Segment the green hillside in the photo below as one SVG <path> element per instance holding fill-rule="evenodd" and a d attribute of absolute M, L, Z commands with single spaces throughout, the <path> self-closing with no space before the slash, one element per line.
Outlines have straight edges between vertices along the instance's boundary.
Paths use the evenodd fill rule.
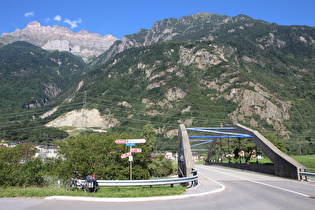
<path fill-rule="evenodd" d="M 4 76 L 1 97 L 3 96 L 1 138 L 30 141 L 60 138 L 48 131 L 41 131 L 44 124 L 67 112 L 82 108 L 86 102 L 87 109 L 95 108 L 110 121 L 115 121 L 115 126 L 107 129 L 108 132 L 141 132 L 144 125 L 149 123 L 153 125 L 158 137 L 156 150 L 177 150 L 177 135 L 178 123 L 184 123 L 187 127 L 220 126 L 226 124 L 240 123 L 258 130 L 272 141 L 281 140 L 290 154 L 315 154 L 315 144 L 310 144 L 315 137 L 314 99 L 315 47 L 314 49 L 315 32 L 314 27 L 300 26 L 281 26 L 254 19 L 244 15 L 233 17 L 204 13 L 200 13 L 178 19 L 166 19 L 156 22 L 151 29 L 141 29 L 138 33 L 126 36 L 123 41 L 118 41 L 107 51 L 90 64 L 89 68 L 80 60 L 68 53 L 48 52 L 22 42 L 2 47 L 0 70 Z M 24 135 L 24 123 L 30 128 L 39 126 L 39 132 L 31 137 Z M 58 105 L 58 110 L 48 117 L 43 119 L 37 117 Z M 19 127 L 15 127 L 5 122 L 20 123 Z M 48 85 L 50 91 L 44 91 Z M 12 115 L 5 115 L 12 110 Z M 3 55 L 12 55 L 7 58 Z M 82 86 L 78 87 L 79 81 Z"/>
<path fill-rule="evenodd" d="M 49 129 L 41 127 L 41 123 L 37 123 L 32 120 L 44 112 L 40 110 L 41 106 L 46 108 L 54 104 L 54 102 L 60 101 L 59 96 L 68 88 L 70 84 L 83 74 L 88 69 L 85 63 L 79 58 L 69 53 L 55 51 L 51 52 L 46 51 L 34 45 L 24 42 L 15 42 L 0 48 L 0 99 L 0 124 L 2 132 L 2 138 L 15 139 L 28 139 L 30 132 L 29 125 L 32 129 L 35 125 L 35 131 L 39 127 L 43 129 L 43 133 L 47 133 L 46 129 L 55 132 L 60 133 L 60 131 L 55 129 Z M 45 134 L 45 137 L 50 136 Z M 60 136 L 66 136 L 64 134 Z"/>
<path fill-rule="evenodd" d="M 82 99 L 83 91 L 87 91 L 88 99 L 88 108 L 97 108 L 103 114 L 111 114 L 119 120 L 120 124 L 112 129 L 121 131 L 140 130 L 145 124 L 150 123 L 159 131 L 159 140 L 158 149 L 176 149 L 176 136 L 167 133 L 177 128 L 179 123 L 184 123 L 189 126 L 219 126 L 223 124 L 239 122 L 254 127 L 272 139 L 277 138 L 284 139 L 290 151 L 296 152 L 294 144 L 299 141 L 305 142 L 305 138 L 309 136 L 313 137 L 314 123 L 314 99 L 312 91 L 314 88 L 311 83 L 314 77 L 312 71 L 307 72 L 299 71 L 294 68 L 285 70 L 286 65 L 297 66 L 310 65 L 298 60 L 283 62 L 281 55 L 275 56 L 271 53 L 259 51 L 257 47 L 255 54 L 259 57 L 264 58 L 264 65 L 257 63 L 245 61 L 241 59 L 246 54 L 242 51 L 231 51 L 229 57 L 220 58 L 218 49 L 233 49 L 233 45 L 228 46 L 221 42 L 199 42 L 193 43 L 181 42 L 155 44 L 147 47 L 134 48 L 123 52 L 110 59 L 102 66 L 88 73 L 81 93 L 73 103 L 79 103 Z M 241 106 L 242 102 L 252 104 L 251 98 L 244 98 L 245 93 L 256 94 L 256 100 L 251 106 Z M 234 89 L 244 94 L 236 97 L 230 97 Z M 184 56 L 188 60 L 193 57 L 197 59 L 189 64 L 182 60 Z M 218 58 L 208 62 L 203 57 L 208 55 Z M 267 108 L 268 104 L 272 104 L 276 109 Z M 129 106 L 120 105 L 124 100 Z M 312 147 L 305 152 L 314 152 Z M 259 115 L 256 110 L 262 109 Z M 272 111 L 280 112 L 274 115 Z M 247 47 L 251 43 L 244 43 Z M 199 66 L 203 61 L 205 65 Z M 198 61 L 198 56 L 203 59 Z M 215 81 L 215 85 L 210 85 Z M 183 55 L 184 50 L 187 54 Z M 259 100 L 263 100 L 260 104 Z"/>

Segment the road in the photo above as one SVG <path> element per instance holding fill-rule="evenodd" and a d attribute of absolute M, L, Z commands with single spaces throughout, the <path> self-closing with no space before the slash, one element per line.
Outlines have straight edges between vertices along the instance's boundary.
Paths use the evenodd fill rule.
<path fill-rule="evenodd" d="M 200 179 L 200 185 L 192 189 L 188 189 L 185 195 L 181 196 L 169 197 L 162 199 L 159 198 L 148 200 L 144 198 L 140 201 L 123 199 L 109 202 L 108 200 L 88 201 L 83 201 L 80 197 L 78 201 L 64 200 L 58 200 L 58 197 L 50 200 L 46 199 L 8 198 L 0 198 L 0 209 L 10 209 L 14 210 L 21 209 L 43 210 L 58 209 L 74 209 L 78 210 L 83 209 L 91 209 L 95 210 L 102 209 L 157 209 L 161 210 L 172 209 L 251 209 L 249 208 L 269 210 L 278 209 L 303 209 L 307 210 L 315 208 L 315 183 L 296 181 L 258 173 L 226 168 L 217 166 L 212 166 L 196 165 Z"/>

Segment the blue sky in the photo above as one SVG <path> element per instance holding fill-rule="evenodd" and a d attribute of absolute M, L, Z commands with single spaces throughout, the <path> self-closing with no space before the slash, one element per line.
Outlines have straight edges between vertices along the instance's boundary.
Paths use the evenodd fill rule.
<path fill-rule="evenodd" d="M 94 33 L 98 33 L 102 35 L 110 34 L 120 39 L 125 35 L 136 33 L 140 28 L 149 29 L 153 26 L 155 21 L 159 21 L 165 18 L 178 18 L 201 12 L 206 12 L 230 16 L 235 16 L 239 14 L 245 14 L 255 19 L 259 19 L 281 25 L 300 25 L 315 26 L 315 0 L 157 0 L 57 0 L 50 1 L 42 0 L 0 0 L 0 35 L 5 32 L 14 32 L 16 28 L 23 29 L 30 21 L 36 21 L 45 26 L 49 26 L 57 25 L 66 27 L 75 32 L 84 29 Z"/>

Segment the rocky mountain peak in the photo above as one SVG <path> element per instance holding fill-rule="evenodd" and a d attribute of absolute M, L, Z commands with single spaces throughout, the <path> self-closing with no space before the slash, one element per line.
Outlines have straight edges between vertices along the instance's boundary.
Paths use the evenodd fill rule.
<path fill-rule="evenodd" d="M 141 29 L 138 33 L 124 36 L 121 42 L 116 43 L 106 52 L 97 59 L 94 64 L 98 65 L 103 63 L 107 60 L 112 57 L 116 54 L 130 48 L 144 46 L 148 46 L 160 42 L 183 41 L 189 41 L 193 42 L 198 41 L 212 41 L 221 37 L 221 36 L 227 28 L 233 27 L 233 25 L 236 21 L 248 21 L 251 19 L 245 15 L 241 15 L 236 17 L 231 17 L 224 15 L 220 15 L 204 12 L 199 12 L 201 13 L 193 14 L 188 16 L 184 16 L 178 19 L 173 18 L 165 19 L 155 22 L 151 29 Z"/>
<path fill-rule="evenodd" d="M 83 58 L 87 63 L 93 57 L 97 56 L 101 54 L 107 50 L 117 39 L 111 35 L 107 35 L 103 36 L 99 34 L 95 33 L 91 33 L 86 30 L 82 30 L 76 33 L 65 27 L 61 27 L 57 25 L 52 26 L 43 26 L 39 23 L 35 21 L 31 22 L 22 30 L 18 29 L 14 32 L 10 33 L 3 33 L 0 38 L 0 42 L 4 45 L 17 41 L 25 41 L 34 44 L 43 48 L 43 49 L 50 50 L 68 51 Z"/>
<path fill-rule="evenodd" d="M 34 27 L 37 28 L 41 27 L 41 24 L 36 21 L 32 21 L 34 22 L 30 22 L 26 27 L 30 27 L 30 28 Z"/>
<path fill-rule="evenodd" d="M 87 30 L 81 29 L 83 30 L 80 30 L 77 34 L 85 35 L 89 35 L 90 34 Z"/>

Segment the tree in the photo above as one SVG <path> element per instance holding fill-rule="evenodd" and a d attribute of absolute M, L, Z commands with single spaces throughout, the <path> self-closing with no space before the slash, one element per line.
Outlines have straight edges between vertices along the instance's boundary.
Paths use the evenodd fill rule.
<path fill-rule="evenodd" d="M 284 140 L 277 140 L 272 143 L 280 150 L 285 153 L 287 153 L 287 150 L 285 149 L 285 145 L 283 141 Z"/>
<path fill-rule="evenodd" d="M 153 126 L 149 123 L 150 124 L 145 125 L 142 132 L 141 137 L 145 138 L 146 139 L 146 143 L 150 151 L 153 151 L 154 150 L 156 145 L 155 146 L 156 142 L 156 134 L 155 134 Z"/>
<path fill-rule="evenodd" d="M 164 158 L 163 154 L 156 157 L 156 158 L 152 163 L 148 165 L 148 167 L 152 176 L 159 177 L 167 176 L 171 174 L 173 172 L 172 163 L 170 159 Z"/>
<path fill-rule="evenodd" d="M 65 158 L 63 171 L 65 175 L 70 176 L 73 169 L 79 171 L 81 175 L 93 172 L 97 177 L 97 179 L 129 179 L 129 161 L 121 158 L 121 155 L 129 151 L 129 147 L 127 147 L 123 144 L 116 144 L 115 139 L 130 139 L 139 138 L 138 136 L 131 134 L 122 134 L 114 133 L 112 134 L 88 134 L 83 136 L 79 136 L 60 141 L 58 143 L 60 150 L 60 154 Z M 135 179 L 146 179 L 150 178 L 148 167 L 147 167 L 150 162 L 150 157 L 148 152 L 148 145 L 144 144 L 140 146 L 144 152 L 135 155 L 133 173 Z"/>
<path fill-rule="evenodd" d="M 284 140 L 279 139 L 278 136 L 274 135 L 268 135 L 267 138 L 269 140 L 280 150 L 285 153 L 287 153 L 287 150 L 285 149 L 285 145 L 283 141 Z"/>
<path fill-rule="evenodd" d="M 32 164 L 33 160 L 32 157 L 36 152 L 30 144 L 22 144 L 12 148 L 0 147 L 0 185 L 5 186 L 17 186 L 34 185 L 38 185 L 42 180 L 39 174 L 39 167 L 36 166 L 37 162 L 34 164 Z"/>

